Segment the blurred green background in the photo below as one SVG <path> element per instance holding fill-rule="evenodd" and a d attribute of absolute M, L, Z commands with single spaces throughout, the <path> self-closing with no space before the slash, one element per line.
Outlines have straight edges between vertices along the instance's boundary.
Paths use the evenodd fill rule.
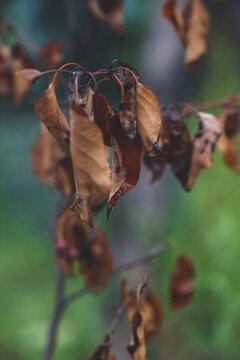
<path fill-rule="evenodd" d="M 185 193 L 168 171 L 160 182 L 150 185 L 150 174 L 143 168 L 141 179 L 135 189 L 121 200 L 107 223 L 105 208 L 97 220 L 107 233 L 117 264 L 142 255 L 164 237 L 171 237 L 177 244 L 176 249 L 162 256 L 142 270 L 150 272 L 150 283 L 162 301 L 164 310 L 164 323 L 158 335 L 148 346 L 148 359 L 155 360 L 214 360 L 239 359 L 240 313 L 240 236 L 239 205 L 240 201 L 239 178 L 223 166 L 220 154 L 216 152 L 214 156 L 214 166 L 202 173 L 191 193 Z M 80 0 L 67 1 L 74 9 L 77 30 L 71 31 L 66 9 L 66 1 L 29 0 L 1 1 L 0 15 L 2 20 L 12 23 L 30 40 L 38 45 L 54 40 L 64 40 L 68 45 L 65 62 L 69 60 L 80 62 L 92 70 L 108 66 L 115 57 L 127 62 L 139 69 L 144 83 L 155 91 L 161 103 L 190 100 L 203 101 L 225 97 L 238 92 L 240 87 L 240 20 L 240 4 L 238 0 L 209 0 L 205 2 L 212 16 L 212 26 L 208 52 L 199 62 L 192 73 L 186 73 L 183 64 L 183 51 L 174 31 L 161 15 L 162 1 L 126 0 L 124 11 L 126 22 L 126 33 L 121 37 L 113 34 L 105 24 L 99 26 L 90 44 L 82 46 L 80 42 L 81 37 L 91 25 L 91 20 L 84 11 Z M 54 237 L 54 223 L 60 200 L 55 192 L 47 189 L 33 177 L 29 162 L 29 151 L 39 128 L 39 121 L 31 108 L 33 100 L 44 86 L 40 81 L 32 90 L 24 104 L 19 108 L 15 108 L 10 99 L 0 99 L 0 160 L 1 168 L 0 191 L 1 196 L 0 219 L 0 360 L 37 360 L 42 356 L 50 316 L 53 304 L 55 269 L 51 242 Z M 54 360 L 72 360 L 86 358 L 101 341 L 120 302 L 120 281 L 116 276 L 100 296 L 87 295 L 70 306 L 64 314 L 59 330 L 59 337 Z M 184 253 L 194 262 L 197 271 L 195 296 L 190 306 L 183 310 L 170 312 L 168 308 L 168 292 L 169 276 L 178 253 Z M 125 349 L 129 339 L 128 326 L 123 318 L 116 334 L 115 351 L 119 360 L 129 359 Z M 67 293 L 82 286 L 82 278 L 68 279 Z"/>

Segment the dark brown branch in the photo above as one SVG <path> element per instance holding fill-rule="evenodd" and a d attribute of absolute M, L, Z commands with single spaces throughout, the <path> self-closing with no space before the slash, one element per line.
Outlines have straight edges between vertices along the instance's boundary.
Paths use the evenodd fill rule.
<path fill-rule="evenodd" d="M 52 357 L 55 347 L 58 327 L 62 313 L 64 309 L 63 303 L 64 289 L 65 277 L 61 270 L 57 269 L 56 285 L 55 298 L 55 303 L 53 312 L 49 328 L 46 347 L 44 353 L 43 360 L 50 360 Z"/>

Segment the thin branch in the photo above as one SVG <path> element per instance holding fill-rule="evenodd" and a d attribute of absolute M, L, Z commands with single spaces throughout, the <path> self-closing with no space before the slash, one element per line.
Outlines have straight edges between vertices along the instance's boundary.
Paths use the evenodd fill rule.
<path fill-rule="evenodd" d="M 224 106 L 226 106 L 232 103 L 235 103 L 240 101 L 240 94 L 237 94 L 221 99 L 211 101 L 202 103 L 195 106 L 200 110 L 204 110 L 210 108 L 214 108 Z"/>
<path fill-rule="evenodd" d="M 122 315 L 126 310 L 130 304 L 133 300 L 134 299 L 134 295 L 132 295 L 128 300 L 117 309 L 115 316 L 112 321 L 108 331 L 107 333 L 109 334 L 113 334 L 115 331 L 119 321 Z"/>
<path fill-rule="evenodd" d="M 64 307 L 62 301 L 64 294 L 64 289 L 65 277 L 61 270 L 59 268 L 57 271 L 56 283 L 55 298 L 55 303 L 53 312 L 52 317 L 50 323 L 47 339 L 47 343 L 45 349 L 43 357 L 43 360 L 50 360 L 52 357 L 55 347 L 58 327 L 60 320 Z"/>
<path fill-rule="evenodd" d="M 115 267 L 113 271 L 113 275 L 114 275 L 124 270 L 130 270 L 139 266 L 145 265 L 157 257 L 171 249 L 171 245 L 166 242 L 162 242 L 162 243 L 149 250 L 149 252 L 144 256 L 130 261 L 124 264 L 121 264 Z M 73 302 L 79 298 L 80 298 L 85 295 L 88 291 L 86 288 L 81 288 L 63 299 L 62 303 L 65 307 Z M 96 296 L 100 293 L 95 293 Z"/>

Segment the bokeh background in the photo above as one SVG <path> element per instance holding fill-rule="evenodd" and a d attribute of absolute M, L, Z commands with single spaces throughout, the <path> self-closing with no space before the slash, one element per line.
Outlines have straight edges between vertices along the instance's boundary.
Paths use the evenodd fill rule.
<path fill-rule="evenodd" d="M 157 259 L 143 270 L 149 272 L 151 285 L 162 301 L 164 312 L 164 323 L 158 335 L 148 346 L 148 359 L 155 360 L 214 360 L 239 359 L 240 313 L 240 223 L 239 219 L 240 179 L 223 166 L 220 153 L 215 152 L 213 167 L 202 173 L 191 193 L 185 193 L 170 172 L 166 172 L 162 180 L 151 186 L 149 173 L 143 168 L 140 182 L 133 191 L 121 199 L 107 223 L 105 209 L 99 214 L 98 223 L 107 232 L 116 263 L 121 263 L 142 255 L 165 237 L 171 238 L 177 244 L 175 249 Z M 212 18 L 211 33 L 208 50 L 190 74 L 183 68 L 183 50 L 173 29 L 161 16 L 162 0 L 126 0 L 124 11 L 126 26 L 125 34 L 121 37 L 111 32 L 103 23 L 95 29 L 80 0 L 18 0 L 0 1 L 0 19 L 14 24 L 26 38 L 38 46 L 48 41 L 64 40 L 67 45 L 64 59 L 82 63 L 91 70 L 109 66 L 113 59 L 118 58 L 136 67 L 141 73 L 142 81 L 156 93 L 161 103 L 191 100 L 199 102 L 225 97 L 240 91 L 240 0 L 205 0 Z M 53 305 L 55 269 L 52 247 L 54 235 L 54 221 L 60 200 L 55 192 L 46 188 L 33 177 L 29 162 L 29 152 L 39 127 L 39 121 L 32 109 L 33 100 L 47 84 L 40 81 L 31 91 L 24 104 L 16 109 L 10 99 L 0 99 L 0 162 L 1 166 L 0 187 L 1 200 L 0 213 L 0 360 L 36 360 L 42 357 L 49 320 Z M 116 276 L 100 296 L 87 295 L 70 306 L 64 314 L 59 330 L 59 335 L 54 360 L 72 360 L 86 358 L 101 341 L 120 301 L 120 281 Z M 179 252 L 189 256 L 196 268 L 196 293 L 190 306 L 183 310 L 170 312 L 168 308 L 168 293 L 169 275 Z M 129 339 L 128 327 L 123 317 L 116 334 L 115 351 L 120 360 L 129 359 L 125 349 Z M 81 276 L 67 281 L 67 293 L 82 286 Z M 86 44 L 81 40 L 93 29 L 92 40 Z M 72 27 L 69 7 L 74 9 L 75 23 Z M 112 94 L 112 104 L 118 101 L 117 94 Z"/>

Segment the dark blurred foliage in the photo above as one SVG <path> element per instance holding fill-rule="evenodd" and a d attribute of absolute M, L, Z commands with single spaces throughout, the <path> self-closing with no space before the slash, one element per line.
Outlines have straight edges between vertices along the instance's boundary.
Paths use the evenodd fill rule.
<path fill-rule="evenodd" d="M 165 315 L 162 330 L 148 347 L 149 359 L 237 360 L 239 356 L 240 290 L 239 280 L 240 232 L 238 205 L 240 201 L 239 178 L 222 165 L 220 155 L 215 153 L 213 167 L 201 175 L 193 191 L 186 195 L 172 176 L 167 172 L 161 181 L 150 186 L 150 174 L 144 170 L 140 181 L 136 188 L 120 201 L 107 223 L 105 208 L 99 215 L 98 222 L 108 234 L 117 264 L 145 253 L 165 236 L 171 237 L 176 245 L 176 249 L 156 260 L 149 268 L 151 286 L 163 302 Z M 205 1 L 212 17 L 211 34 L 208 53 L 202 58 L 190 74 L 183 69 L 183 51 L 173 30 L 161 16 L 162 1 L 126 0 L 125 10 L 126 30 L 123 36 L 117 36 L 104 24 L 97 24 L 84 12 L 81 0 L 18 0 L 5 1 L 0 2 L 0 19 L 10 22 L 30 41 L 38 46 L 52 40 L 63 40 L 66 45 L 64 62 L 70 61 L 79 62 L 92 70 L 109 66 L 113 59 L 119 58 L 136 67 L 141 73 L 144 83 L 155 91 L 161 103 L 189 100 L 204 101 L 224 97 L 239 92 L 240 34 L 240 0 L 223 0 Z M 0 154 L 1 172 L 0 189 L 1 197 L 0 220 L 0 360 L 18 359 L 31 360 L 39 359 L 42 353 L 53 300 L 54 274 L 55 268 L 51 243 L 54 236 L 54 222 L 60 201 L 56 194 L 39 183 L 32 175 L 28 159 L 29 153 L 40 123 L 32 109 L 32 101 L 46 86 L 49 80 L 43 79 L 36 84 L 23 105 L 16 109 L 9 99 L 0 99 Z M 59 340 L 54 359 L 84 359 L 100 343 L 120 300 L 120 284 L 115 277 L 100 296 L 87 295 L 70 306 L 64 315 L 59 331 Z M 197 267 L 196 291 L 192 304 L 184 310 L 170 312 L 167 305 L 169 276 L 177 253 L 185 253 Z M 127 324 L 122 320 L 116 336 L 115 349 L 119 359 L 128 359 L 125 347 L 129 340 Z M 104 91 L 111 96 L 112 105 L 116 105 L 119 98 L 118 92 L 105 85 Z M 68 282 L 68 292 L 81 286 L 83 280 L 79 277 Z"/>

